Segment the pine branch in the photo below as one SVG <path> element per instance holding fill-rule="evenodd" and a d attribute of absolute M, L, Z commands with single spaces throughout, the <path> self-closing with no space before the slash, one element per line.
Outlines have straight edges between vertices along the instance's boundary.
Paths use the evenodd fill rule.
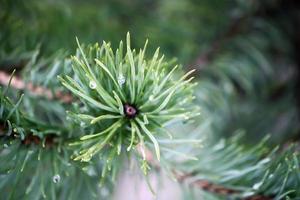
<path fill-rule="evenodd" d="M 146 46 L 138 54 L 130 49 L 129 34 L 127 37 L 127 53 L 123 59 L 122 41 L 117 52 L 116 61 L 121 67 L 115 71 L 111 71 L 113 66 L 111 60 L 114 56 L 108 44 L 104 43 L 100 50 L 98 46 L 90 47 L 95 49 L 91 51 L 79 46 L 80 56 L 73 58 L 73 68 L 75 72 L 74 80 L 68 76 L 61 78 L 62 83 L 76 95 L 77 94 L 86 108 L 90 113 L 94 111 L 94 116 L 100 115 L 87 122 L 90 134 L 80 138 L 84 142 L 82 147 L 91 150 L 95 153 L 103 148 L 103 153 L 96 156 L 105 161 L 101 170 L 101 176 L 104 180 L 108 171 L 115 175 L 121 160 L 120 155 L 122 146 L 129 145 L 127 151 L 134 148 L 137 144 L 142 145 L 141 152 L 145 151 L 149 140 L 153 143 L 156 155 L 159 161 L 160 155 L 159 146 L 152 132 L 157 127 L 162 130 L 162 124 L 176 117 L 192 117 L 194 112 L 196 111 L 195 107 L 186 106 L 182 103 L 192 101 L 191 89 L 194 85 L 189 83 L 193 78 L 186 79 L 191 72 L 177 79 L 177 75 L 172 74 L 178 67 L 176 66 L 172 69 L 171 63 L 163 61 L 163 56 L 159 58 L 158 50 L 150 61 L 143 60 Z M 20 134 L 23 146 L 35 146 L 39 147 L 41 143 L 40 137 L 43 137 L 43 146 L 46 147 L 47 136 L 41 132 L 48 130 L 40 127 L 37 123 L 37 129 L 34 129 L 34 123 L 27 124 L 27 119 L 23 118 L 16 120 L 12 116 L 6 117 L 13 122 L 14 126 L 9 135 L 13 134 L 13 139 L 18 138 Z M 65 95 L 54 95 L 50 92 L 56 87 L 51 87 L 51 90 L 39 85 L 35 86 L 26 76 L 28 84 L 19 78 L 13 79 L 10 83 L 10 79 L 5 73 L 1 73 L 0 79 L 1 83 L 16 89 L 27 91 L 35 95 L 37 100 L 44 97 L 50 100 L 63 98 Z M 111 128 L 108 128 L 103 131 L 103 127 L 98 126 L 98 122 L 103 119 L 113 122 L 112 127 L 103 143 L 99 143 L 99 138 L 93 141 L 88 137 L 92 137 L 96 136 L 91 134 L 97 131 L 102 131 L 101 134 Z M 83 122 L 91 119 L 88 115 L 78 113 L 82 112 L 82 109 L 75 108 L 75 113 L 68 113 L 81 128 Z M 146 159 L 144 153 L 142 153 L 142 169 L 146 175 L 149 167 Z M 42 77 L 34 71 L 38 71 L 42 65 L 37 65 L 30 74 L 36 81 Z M 73 148 L 75 160 L 83 155 L 86 149 L 76 152 L 78 148 Z M 131 132 L 131 137 L 119 136 L 115 133 L 117 129 L 123 132 Z M 53 149 L 58 151 L 61 147 L 65 151 L 70 151 L 69 147 L 65 148 L 60 141 Z M 111 115 L 116 112 L 120 112 L 120 117 L 122 121 L 118 124 L 113 121 L 116 115 Z M 96 63 L 98 68 L 91 69 L 89 66 L 90 62 L 94 62 L 94 58 L 97 58 Z M 173 109 L 177 102 L 181 102 L 183 109 Z M 96 159 L 82 157 L 84 161 L 89 163 Z M 129 78 L 123 81 L 119 79 L 120 75 L 127 75 Z M 97 110 L 89 105 L 91 102 L 101 108 L 101 109 Z M 58 135 L 70 138 L 69 133 L 61 134 Z M 91 57 L 90 53 L 95 53 L 100 57 L 95 57 Z M 34 57 L 30 64 L 33 65 L 37 62 Z M 71 125 L 74 128 L 79 127 L 71 123 L 67 123 L 67 126 Z M 51 73 L 54 71 L 55 67 L 49 71 L 52 77 L 55 73 Z M 98 95 L 92 95 L 93 90 L 97 90 Z M 90 147 L 89 147 L 91 141 L 98 142 Z M 91 75 L 87 77 L 93 80 L 85 80 L 85 75 Z M 124 122 L 131 122 L 129 128 Z M 110 111 L 103 115 L 102 110 Z M 35 134 L 40 134 L 39 137 L 32 135 L 31 132 Z M 112 89 L 114 96 L 109 97 Z M 105 73 L 99 71 L 100 66 Z M 84 136 L 84 132 L 76 132 Z M 83 127 L 82 131 L 86 131 L 88 129 Z M 111 142 L 118 142 L 112 146 Z M 72 129 L 65 130 L 71 133 Z M 100 88 L 103 84 L 105 90 Z M 35 117 L 32 114 L 33 121 L 35 121 Z M 79 90 L 79 85 L 84 89 Z M 99 94 L 103 99 L 98 99 Z M 88 63 L 87 58 L 92 59 Z M 149 64 L 149 68 L 144 67 Z M 10 110 L 6 106 L 5 110 Z M 103 83 L 99 84 L 100 79 Z M 17 108 L 16 113 L 20 112 Z M 105 54 L 101 53 L 105 50 Z M 72 89 L 75 85 L 76 89 Z M 27 156 L 23 159 L 27 160 Z M 147 102 L 149 98 L 151 101 Z M 45 112 L 41 110 L 38 112 Z"/>
<path fill-rule="evenodd" d="M 228 188 L 216 184 L 207 180 L 197 180 L 189 184 L 190 186 L 198 188 L 202 190 L 220 195 L 229 196 L 233 194 L 237 194 L 241 192 L 241 191 Z M 37 136 L 33 135 L 29 133 L 25 137 L 23 141 L 22 139 L 22 144 L 26 146 L 36 145 L 39 146 L 42 140 Z M 194 177 L 194 175 L 189 173 L 182 173 L 178 174 L 176 169 L 172 169 L 173 173 L 178 182 L 183 183 Z M 145 158 L 150 165 L 155 167 L 157 171 L 161 169 L 159 165 L 154 158 L 151 151 L 145 148 L 146 156 Z M 57 136 L 47 135 L 46 134 L 44 143 L 46 147 L 50 147 L 58 144 L 53 139 Z M 245 199 L 252 200 L 267 200 L 272 198 L 259 195 L 254 195 Z M 18 83 L 24 83 L 19 77 L 16 81 L 12 81 L 10 86 L 16 89 L 24 89 L 23 87 L 19 87 Z M 5 75 L 4 77 L 9 80 L 9 75 L 2 72 L 0 74 Z M 17 139 L 20 137 L 13 133 L 13 138 Z M 1 132 L 6 131 L 4 126 L 1 126 Z M 39 91 L 48 91 L 46 88 L 38 87 L 42 89 Z M 8 84 L 8 82 L 2 81 L 0 83 Z M 32 93 L 37 95 L 41 95 L 41 93 L 36 94 L 33 90 Z M 139 151 L 140 155 L 142 155 L 142 151 L 140 148 Z M 51 100 L 53 97 L 46 96 Z M 28 87 L 26 89 L 30 90 L 32 88 Z"/>
<path fill-rule="evenodd" d="M 100 174 L 103 165 L 103 161 L 97 158 L 92 166 L 79 165 L 70 161 L 71 152 L 67 145 L 63 142 L 67 138 L 68 132 L 72 132 L 73 129 L 63 130 L 58 127 L 47 124 L 43 124 L 40 120 L 29 118 L 24 114 L 20 108 L 20 100 L 15 104 L 6 95 L 7 90 L 0 89 L 0 155 L 1 159 L 0 174 L 0 189 L 5 192 L 0 195 L 5 199 L 26 199 L 47 198 L 54 199 L 59 198 L 63 199 L 70 198 L 87 198 L 91 199 L 97 196 L 105 199 L 110 192 L 111 194 L 110 180 L 105 180 L 107 185 L 103 195 L 98 186 Z M 64 185 L 71 186 L 65 189 Z"/>
<path fill-rule="evenodd" d="M 237 184 L 237 188 L 232 188 L 232 185 L 230 184 L 219 183 L 219 182 L 208 176 L 206 179 L 198 179 L 194 180 L 195 177 L 199 176 L 200 172 L 196 171 L 202 168 L 200 167 L 205 165 L 205 163 L 197 166 L 196 170 L 191 172 L 187 171 L 183 167 L 182 171 L 185 171 L 183 175 L 179 175 L 175 173 L 175 177 L 181 182 L 189 182 L 193 180 L 191 185 L 200 189 L 222 195 L 230 196 L 231 195 L 235 196 L 236 195 L 240 195 L 243 191 L 238 188 L 239 184 Z M 27 87 L 21 79 L 19 79 L 19 82 L 22 87 L 19 87 L 18 82 L 16 83 L 12 82 L 11 86 L 19 89 L 30 90 L 34 87 Z M 261 195 L 256 193 L 251 195 L 244 198 L 257 199 L 267 199 L 271 197 Z M 38 92 L 33 91 L 32 93 L 36 95 L 47 94 L 48 90 L 38 85 Z M 154 163 L 154 157 L 151 152 L 153 152 L 149 151 L 151 153 L 146 153 L 145 159 L 152 164 Z M 28 139 L 29 144 L 34 143 L 38 145 L 40 144 L 37 139 L 37 138 L 29 136 Z M 209 154 L 210 150 L 206 149 L 208 151 L 203 154 L 198 156 L 199 161 Z M 253 152 L 249 151 L 250 152 L 241 152 L 245 157 L 249 156 L 253 156 Z M 241 147 L 237 146 L 230 150 L 239 152 Z M 257 159 L 263 162 L 264 155 L 260 154 L 260 155 Z M 218 154 L 213 156 L 221 158 L 227 155 L 219 156 L 223 154 Z M 147 152 L 148 150 L 145 148 L 140 151 L 141 156 L 143 154 L 143 150 Z M 7 77 L 3 79 L 3 84 L 7 83 Z M 43 95 L 47 98 L 53 99 L 53 96 Z M 88 87 L 95 87 L 88 82 L 87 82 Z M 227 168 L 228 171 L 233 170 L 235 166 L 232 166 L 232 168 Z M 212 165 L 217 166 L 220 161 L 216 160 L 218 161 Z M 156 162 L 154 165 L 159 169 L 159 167 Z M 214 175 L 221 173 L 218 170 Z M 280 161 L 284 160 L 286 157 L 282 157 Z M 232 161 L 230 160 L 223 163 L 229 163 Z M 235 144 L 239 143 L 236 140 L 234 143 Z M 245 177 L 241 176 L 239 178 L 243 179 Z M 54 97 L 59 99 L 61 97 L 57 96 L 59 97 Z M 226 171 L 221 171 L 223 173 L 226 173 Z M 284 187 L 281 192 L 284 192 Z M 85 115 L 80 117 L 86 117 Z M 192 165 L 190 162 L 188 165 Z M 72 99 L 73 97 L 69 98 Z M 135 114 L 131 115 L 134 116 Z"/>

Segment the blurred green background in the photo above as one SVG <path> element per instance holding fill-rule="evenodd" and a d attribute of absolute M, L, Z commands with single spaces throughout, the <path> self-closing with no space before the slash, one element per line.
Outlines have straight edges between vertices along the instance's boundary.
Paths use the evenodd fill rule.
<path fill-rule="evenodd" d="M 85 0 L 29 0 L 25 1 L 19 0 L 0 0 L 0 69 L 10 71 L 14 68 L 23 69 L 29 61 L 35 49 L 40 49 L 39 57 L 49 57 L 55 54 L 60 50 L 68 55 L 74 53 L 76 45 L 75 40 L 76 35 L 82 43 L 88 43 L 110 41 L 114 47 L 120 40 L 124 38 L 127 31 L 131 32 L 134 48 L 141 48 L 148 37 L 151 55 L 159 45 L 167 58 L 178 57 L 178 62 L 183 64 L 185 69 L 196 68 L 199 83 L 196 93 L 196 100 L 202 109 L 202 118 L 199 122 L 209 121 L 213 133 L 216 137 L 232 135 L 237 132 L 245 132 L 247 136 L 245 141 L 253 144 L 266 134 L 272 134 L 271 142 L 275 144 L 298 140 L 300 136 L 299 129 L 299 79 L 298 75 L 300 62 L 299 55 L 300 50 L 299 17 L 299 2 L 295 0 L 228 0 L 224 1 L 216 0 L 113 0 L 107 1 Z"/>
<path fill-rule="evenodd" d="M 115 44 L 123 37 L 127 31 L 132 32 L 135 46 L 140 47 L 144 44 L 146 38 L 150 39 L 152 48 L 160 46 L 165 54 L 178 57 L 181 61 L 186 63 L 195 57 L 199 53 L 200 49 L 207 48 L 212 40 L 220 33 L 224 31 L 230 20 L 232 14 L 231 10 L 235 3 L 234 1 L 225 1 L 221 2 L 216 0 L 207 1 L 197 1 L 193 0 L 183 1 L 175 0 L 171 1 L 165 0 L 161 1 L 149 0 L 124 0 L 98 1 L 94 0 L 84 1 L 69 1 L 65 0 L 61 1 L 51 0 L 42 1 L 32 0 L 26 1 L 18 0 L 16 1 L 7 1 L 1 9 L 1 20 L 3 29 L 1 32 L 1 44 L 5 43 L 8 50 L 17 46 L 24 46 L 28 48 L 32 48 L 39 43 L 43 43 L 43 49 L 47 52 L 53 52 L 60 48 L 69 49 L 75 49 L 75 35 L 83 42 L 92 42 L 105 40 Z"/>

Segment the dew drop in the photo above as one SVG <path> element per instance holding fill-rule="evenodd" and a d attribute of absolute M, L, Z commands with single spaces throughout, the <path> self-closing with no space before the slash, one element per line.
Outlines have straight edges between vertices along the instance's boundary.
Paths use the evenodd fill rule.
<path fill-rule="evenodd" d="M 108 196 L 109 195 L 109 191 L 106 187 L 102 187 L 100 192 L 102 192 L 100 193 L 104 196 Z"/>
<path fill-rule="evenodd" d="M 268 178 L 270 179 L 274 177 L 274 174 L 270 174 Z"/>
<path fill-rule="evenodd" d="M 90 176 L 96 176 L 97 175 L 96 171 L 93 167 L 89 167 L 87 170 L 87 174 Z"/>
<path fill-rule="evenodd" d="M 257 182 L 259 183 L 255 183 L 252 187 L 254 190 L 258 190 L 263 184 L 263 182 Z"/>
<path fill-rule="evenodd" d="M 245 197 L 249 197 L 254 195 L 256 193 L 252 191 L 249 192 L 246 192 L 241 196 Z"/>
<path fill-rule="evenodd" d="M 270 162 L 271 159 L 268 157 L 264 159 L 259 162 L 259 164 L 265 164 L 269 162 Z"/>
<path fill-rule="evenodd" d="M 61 178 L 59 174 L 57 174 L 53 176 L 52 179 L 54 183 L 56 183 L 60 182 Z"/>
<path fill-rule="evenodd" d="M 153 101 L 154 99 L 154 95 L 150 95 L 149 98 L 150 101 Z"/>
<path fill-rule="evenodd" d="M 90 81 L 89 86 L 91 89 L 95 89 L 97 85 L 95 82 L 96 81 Z"/>
<path fill-rule="evenodd" d="M 83 122 L 80 122 L 80 126 L 83 127 L 86 125 L 85 122 L 81 121 Z"/>
<path fill-rule="evenodd" d="M 184 118 L 185 120 L 189 120 L 190 118 L 190 117 L 185 115 Z"/>
<path fill-rule="evenodd" d="M 296 164 L 294 167 L 293 165 L 293 169 L 297 169 L 297 168 Z"/>
<path fill-rule="evenodd" d="M 125 82 L 126 81 L 125 77 L 121 74 L 119 75 L 117 80 L 120 86 L 122 86 Z"/>
<path fill-rule="evenodd" d="M 79 154 L 78 150 L 74 150 L 74 155 L 76 156 L 80 155 Z"/>

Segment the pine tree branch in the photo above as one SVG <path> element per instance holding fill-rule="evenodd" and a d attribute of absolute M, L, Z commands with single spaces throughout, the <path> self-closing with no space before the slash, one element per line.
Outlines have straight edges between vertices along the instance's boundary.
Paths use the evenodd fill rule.
<path fill-rule="evenodd" d="M 42 141 L 40 137 L 37 136 L 32 134 L 33 133 L 27 133 L 24 138 L 21 142 L 21 144 L 25 146 L 36 145 L 40 145 L 43 141 Z M 57 135 L 53 134 L 49 134 L 45 136 L 44 135 L 44 143 L 43 143 L 44 147 L 52 147 L 56 145 L 57 145 L 57 141 L 54 139 L 57 138 Z M 7 131 L 5 127 L 4 127 L 2 123 L 0 123 L 0 137 L 1 137 L 5 136 L 2 134 L 6 131 Z M 7 139 L 20 139 L 19 135 L 13 132 Z"/>
<path fill-rule="evenodd" d="M 242 192 L 240 191 L 224 187 L 206 180 L 197 180 L 189 184 L 192 186 L 198 188 L 204 191 L 216 194 L 221 195 L 223 196 L 237 194 Z M 184 183 L 188 178 L 191 178 L 195 175 L 191 174 L 183 174 L 181 175 L 175 172 L 174 173 L 175 177 L 180 183 Z M 271 200 L 274 198 L 270 197 L 261 195 L 253 195 L 253 196 L 242 199 L 245 200 Z"/>
<path fill-rule="evenodd" d="M 21 78 L 17 77 L 13 77 L 11 82 L 10 87 L 21 90 L 27 90 L 33 94 L 39 96 L 44 96 L 50 100 L 55 99 L 59 99 L 65 103 L 70 103 L 73 99 L 72 95 L 66 94 L 59 92 L 54 95 L 46 88 L 39 86 L 35 86 L 31 83 L 26 84 Z M 240 193 L 240 191 L 229 188 L 224 187 L 220 185 L 213 183 L 207 180 L 196 180 L 189 184 L 190 186 L 201 189 L 201 190 L 216 194 L 225 196 L 228 195 L 236 194 Z M 40 145 L 41 141 L 39 137 L 32 134 L 28 133 L 22 142 L 23 145 L 28 146 L 32 144 L 35 145 Z M 156 170 L 160 170 L 161 168 L 158 162 L 153 158 L 155 157 L 150 150 L 144 148 L 146 155 L 146 159 Z M 179 173 L 173 170 L 173 174 L 178 182 L 183 183 L 187 181 L 187 179 L 192 178 L 194 174 L 186 173 Z M 10 75 L 5 72 L 0 71 L 0 84 L 7 86 L 9 83 Z M 56 144 L 55 139 L 56 135 L 46 135 L 45 138 L 45 143 L 44 143 L 46 147 L 50 147 Z M 273 198 L 269 197 L 260 195 L 255 195 L 250 197 L 245 198 L 245 200 L 270 200 Z M 2 124 L 0 128 L 1 132 L 5 132 L 5 126 Z M 15 139 L 17 138 L 15 134 L 10 135 Z M 142 149 L 138 148 L 140 154 L 142 154 L 141 150 Z"/>

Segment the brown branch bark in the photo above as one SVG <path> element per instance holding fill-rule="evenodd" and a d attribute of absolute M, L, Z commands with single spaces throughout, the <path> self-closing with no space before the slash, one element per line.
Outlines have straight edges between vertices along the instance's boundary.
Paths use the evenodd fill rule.
<path fill-rule="evenodd" d="M 25 137 L 21 142 L 22 145 L 26 146 L 35 145 L 39 145 L 43 143 L 44 147 L 52 147 L 56 145 L 57 145 L 57 140 L 56 142 L 57 135 L 53 134 L 48 134 L 44 137 L 44 141 L 42 141 L 40 137 L 37 136 L 30 132 L 28 132 Z M 21 137 L 12 130 L 12 133 L 9 135 L 5 135 L 5 133 L 7 130 L 7 124 L 0 121 L 0 138 L 3 137 L 8 140 L 20 139 L 19 138 Z"/>
<path fill-rule="evenodd" d="M 15 88 L 13 89 L 25 90 L 29 91 L 33 94 L 39 96 L 43 96 L 48 99 L 52 100 L 53 99 L 58 99 L 65 103 L 69 103 L 72 102 L 73 98 L 72 96 L 68 94 L 64 94 L 60 91 L 58 91 L 53 94 L 54 93 L 50 90 L 46 88 L 44 88 L 40 86 L 35 86 L 33 83 L 29 82 L 30 83 L 25 83 L 21 78 L 14 76 L 11 81 L 10 87 Z M 0 72 L 0 84 L 8 86 L 9 82 L 11 76 L 8 73 L 1 71 Z"/>
<path fill-rule="evenodd" d="M 197 180 L 189 184 L 192 186 L 201 189 L 201 190 L 220 195 L 226 196 L 240 193 L 241 191 L 225 187 L 211 182 L 206 180 Z M 179 174 L 174 171 L 175 172 L 173 172 L 177 180 L 182 183 L 193 177 L 193 174 Z M 270 197 L 261 195 L 255 195 L 242 199 L 245 200 L 271 200 L 274 198 Z"/>

